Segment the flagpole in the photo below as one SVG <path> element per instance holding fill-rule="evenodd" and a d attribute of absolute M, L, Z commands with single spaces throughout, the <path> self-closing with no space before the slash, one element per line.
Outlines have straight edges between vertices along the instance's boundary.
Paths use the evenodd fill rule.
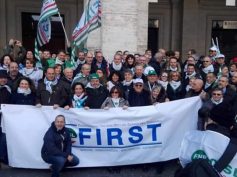
<path fill-rule="evenodd" d="M 66 31 L 62 21 L 62 18 L 59 11 L 58 10 L 58 15 L 60 19 L 60 21 L 62 25 L 62 26 L 65 36 L 67 43 L 68 48 L 70 44 L 68 39 Z"/>

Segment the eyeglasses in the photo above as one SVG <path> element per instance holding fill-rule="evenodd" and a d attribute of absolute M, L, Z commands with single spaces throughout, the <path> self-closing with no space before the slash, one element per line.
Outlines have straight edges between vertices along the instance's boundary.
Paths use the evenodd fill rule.
<path fill-rule="evenodd" d="M 142 87 L 144 85 L 140 84 L 135 84 L 136 87 Z"/>
<path fill-rule="evenodd" d="M 212 95 L 217 96 L 221 96 L 223 94 L 217 93 L 212 93 Z"/>

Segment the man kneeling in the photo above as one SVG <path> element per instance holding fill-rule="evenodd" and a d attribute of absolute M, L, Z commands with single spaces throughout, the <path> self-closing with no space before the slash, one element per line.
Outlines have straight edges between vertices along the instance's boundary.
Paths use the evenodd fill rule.
<path fill-rule="evenodd" d="M 52 172 L 52 177 L 59 177 L 59 174 L 63 167 L 70 166 L 75 166 L 79 164 L 79 160 L 76 156 L 71 153 L 71 147 L 72 145 L 70 136 L 69 131 L 65 126 L 65 117 L 62 115 L 57 115 L 54 122 L 52 122 L 51 126 L 46 133 L 44 137 L 44 143 L 41 152 L 42 159 L 46 162 L 53 165 L 51 166 Z"/>

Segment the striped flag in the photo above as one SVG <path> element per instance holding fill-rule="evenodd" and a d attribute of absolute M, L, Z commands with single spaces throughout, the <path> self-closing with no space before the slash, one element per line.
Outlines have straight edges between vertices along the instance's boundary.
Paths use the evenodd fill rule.
<path fill-rule="evenodd" d="M 42 7 L 40 16 L 38 24 L 37 35 L 37 41 L 39 45 L 40 46 L 41 46 L 49 42 L 51 38 L 51 26 L 50 17 L 56 14 L 58 14 L 58 9 L 56 4 L 54 0 L 44 0 L 43 3 L 43 7 Z"/>
<path fill-rule="evenodd" d="M 88 37 L 88 34 L 92 31 L 96 29 L 101 26 L 101 4 L 100 0 L 89 0 L 86 8 L 82 15 L 82 16 L 78 24 L 74 30 L 72 36 L 73 40 L 74 40 L 76 45 L 79 46 L 83 43 L 85 43 Z"/>

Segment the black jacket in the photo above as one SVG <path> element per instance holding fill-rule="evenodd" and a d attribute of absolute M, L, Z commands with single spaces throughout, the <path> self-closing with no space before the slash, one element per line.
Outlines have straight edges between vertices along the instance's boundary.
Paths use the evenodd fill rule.
<path fill-rule="evenodd" d="M 129 105 L 132 107 L 137 106 L 146 106 L 151 105 L 150 94 L 149 92 L 143 89 L 144 90 L 140 93 L 138 93 L 133 89 L 131 89 L 128 96 Z"/>
<path fill-rule="evenodd" d="M 41 150 L 41 155 L 43 159 L 48 156 L 61 156 L 66 158 L 69 156 L 67 155 L 71 155 L 71 147 L 72 145 L 69 130 L 66 128 L 65 127 L 61 130 L 57 131 L 57 130 L 55 126 L 53 121 L 51 125 L 51 126 L 47 131 L 45 135 L 43 140 L 44 140 L 43 146 Z"/>
<path fill-rule="evenodd" d="M 27 94 L 29 95 L 23 95 L 25 94 L 15 92 L 15 93 L 12 94 L 11 99 L 11 104 L 26 105 L 35 105 L 36 101 L 36 97 L 35 93 Z"/>

